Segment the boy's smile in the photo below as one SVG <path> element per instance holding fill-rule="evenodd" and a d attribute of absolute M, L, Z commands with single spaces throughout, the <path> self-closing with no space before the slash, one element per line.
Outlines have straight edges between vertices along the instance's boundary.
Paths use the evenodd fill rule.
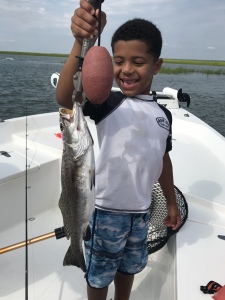
<path fill-rule="evenodd" d="M 151 86 L 153 75 L 157 74 L 162 64 L 162 59 L 156 60 L 152 54 L 147 51 L 147 46 L 145 42 L 139 40 L 135 40 L 127 41 L 120 40 L 114 44 L 114 53 L 113 57 L 114 65 L 114 74 L 115 80 L 117 84 L 125 95 L 131 97 L 140 94 L 149 94 Z"/>

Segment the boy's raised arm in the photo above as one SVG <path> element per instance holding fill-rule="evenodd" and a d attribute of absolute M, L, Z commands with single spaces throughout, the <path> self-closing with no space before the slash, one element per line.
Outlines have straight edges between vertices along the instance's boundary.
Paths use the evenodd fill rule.
<path fill-rule="evenodd" d="M 97 9 L 95 13 L 95 11 L 90 3 L 86 0 L 81 0 L 79 8 L 75 10 L 74 14 L 71 19 L 71 31 L 75 38 L 75 41 L 69 56 L 60 73 L 60 75 L 56 90 L 56 99 L 59 104 L 67 108 L 72 108 L 72 94 L 74 89 L 73 82 L 73 75 L 77 72 L 78 66 L 78 59 L 75 57 L 80 55 L 81 53 L 83 38 L 93 38 L 95 35 L 97 40 L 98 30 L 98 23 L 97 19 L 99 16 L 99 12 Z M 101 12 L 101 32 L 106 24 L 106 16 L 104 12 Z"/>
<path fill-rule="evenodd" d="M 75 41 L 74 45 L 68 58 L 61 71 L 56 90 L 56 99 L 59 105 L 71 109 L 73 105 L 72 100 L 72 94 L 74 89 L 73 80 L 73 76 L 76 72 L 78 67 L 78 60 L 75 56 L 80 55 L 82 46 L 76 41 Z"/>

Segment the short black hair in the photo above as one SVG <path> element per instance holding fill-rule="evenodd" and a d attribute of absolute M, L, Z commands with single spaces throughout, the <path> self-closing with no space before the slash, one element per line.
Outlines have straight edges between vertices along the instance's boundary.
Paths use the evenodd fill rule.
<path fill-rule="evenodd" d="M 120 26 L 115 32 L 112 37 L 111 42 L 112 52 L 114 53 L 114 44 L 120 40 L 124 41 L 139 40 L 145 42 L 148 48 L 149 53 L 150 53 L 157 59 L 159 58 L 161 54 L 162 44 L 162 38 L 161 33 L 157 26 L 150 21 L 144 19 L 137 18 L 130 20 L 129 20 Z"/>

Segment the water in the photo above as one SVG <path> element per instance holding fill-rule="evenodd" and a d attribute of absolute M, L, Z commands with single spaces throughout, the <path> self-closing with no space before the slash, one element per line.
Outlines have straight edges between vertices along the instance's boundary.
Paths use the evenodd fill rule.
<path fill-rule="evenodd" d="M 5 55 L 1 54 L 0 59 L 0 118 L 5 119 L 23 116 L 27 114 L 28 115 L 56 111 L 59 109 L 55 99 L 55 90 L 50 83 L 50 78 L 53 72 L 60 72 L 65 61 L 65 58 Z M 225 75 L 207 75 L 195 73 L 183 74 L 176 75 L 158 74 L 154 79 L 152 89 L 160 91 L 165 87 L 171 87 L 175 89 L 181 89 L 191 96 L 191 105 L 188 110 L 203 120 L 223 135 L 225 137 L 225 123 L 224 119 L 225 111 Z M 205 69 L 205 66 L 197 66 L 196 69 Z M 175 68 L 183 65 L 174 65 Z M 217 70 L 219 67 L 215 67 Z"/>
<path fill-rule="evenodd" d="M 4 58 L 10 57 L 6 55 L 0 55 L 0 104 L 1 102 L 0 111 L 0 118 L 7 119 L 26 115 L 26 107 L 27 109 L 27 115 L 56 111 L 58 106 L 55 100 L 55 91 L 50 82 L 50 78 L 53 72 L 60 71 L 65 61 L 64 58 L 45 57 L 25 56 L 21 55 L 17 56 L 10 56 L 13 60 L 6 59 Z"/>
<path fill-rule="evenodd" d="M 191 106 L 186 109 L 200 118 L 211 126 L 224 136 L 225 136 L 225 75 L 206 75 L 198 73 L 192 73 L 190 74 L 171 75 L 161 74 L 156 76 L 151 89 L 156 90 L 161 90 L 167 86 L 176 89 L 182 88 L 183 92 L 188 93 L 191 97 Z"/>

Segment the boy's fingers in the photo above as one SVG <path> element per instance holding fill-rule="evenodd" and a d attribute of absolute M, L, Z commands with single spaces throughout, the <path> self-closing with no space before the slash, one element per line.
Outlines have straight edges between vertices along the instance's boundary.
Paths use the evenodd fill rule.
<path fill-rule="evenodd" d="M 181 218 L 179 213 L 176 217 L 174 217 L 171 223 L 172 223 L 172 229 L 175 230 L 181 225 Z"/>
<path fill-rule="evenodd" d="M 97 18 L 100 17 L 99 10 L 95 11 L 91 4 L 86 0 L 80 0 L 80 6 L 79 8 L 75 10 L 74 14 L 71 19 L 71 30 L 74 37 L 81 43 L 83 38 L 91 38 L 98 35 L 98 22 Z M 101 31 L 102 31 L 106 23 L 106 14 L 103 12 L 101 12 Z"/>
<path fill-rule="evenodd" d="M 90 2 L 86 0 L 81 0 L 80 2 L 80 6 L 82 10 L 80 12 L 81 15 L 79 16 L 82 18 L 92 25 L 95 26 L 96 22 L 96 18 L 98 20 L 100 16 L 99 15 L 99 9 L 95 10 L 92 6 Z M 102 27 L 103 29 L 106 24 L 106 15 L 103 10 L 102 12 L 101 10 L 101 18 Z M 85 13 L 88 12 L 88 15 Z M 91 18 L 89 17 L 92 16 Z"/>
<path fill-rule="evenodd" d="M 179 213 L 177 216 L 172 216 L 174 217 L 168 216 L 166 217 L 164 221 L 164 224 L 168 227 L 172 227 L 173 230 L 176 230 L 181 224 L 181 218 Z"/>
<path fill-rule="evenodd" d="M 79 36 L 83 38 L 87 38 L 91 35 L 95 35 L 98 33 L 97 28 L 97 22 L 95 19 L 93 23 L 95 25 L 92 25 L 88 22 L 82 19 L 76 18 L 78 17 L 74 15 L 71 19 L 71 30 L 73 34 L 75 37 Z"/>
<path fill-rule="evenodd" d="M 91 15 L 95 15 L 95 10 L 90 3 L 86 0 L 80 0 L 80 7 L 82 8 L 91 14 Z"/>
<path fill-rule="evenodd" d="M 89 38 L 97 34 L 98 32 L 97 30 L 98 22 L 94 16 L 89 13 L 91 12 L 89 12 L 83 8 L 79 7 L 81 8 L 76 9 L 71 19 L 71 30 L 73 34 L 76 38 L 79 37 L 85 38 Z M 86 0 L 84 1 L 84 0 L 82 1 L 87 2 Z"/>

